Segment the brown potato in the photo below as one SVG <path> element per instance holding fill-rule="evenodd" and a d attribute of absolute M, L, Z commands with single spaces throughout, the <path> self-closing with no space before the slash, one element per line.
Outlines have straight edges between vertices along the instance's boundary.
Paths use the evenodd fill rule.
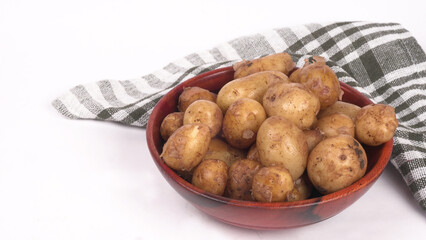
<path fill-rule="evenodd" d="M 304 63 L 305 61 L 304 67 L 314 63 L 321 63 L 326 64 L 326 61 L 324 57 L 318 56 L 314 56 L 304 59 Z"/>
<path fill-rule="evenodd" d="M 316 120 L 316 116 L 320 109 L 320 103 L 318 98 L 307 89 L 304 85 L 297 83 L 278 83 L 268 89 L 263 98 L 263 106 L 268 116 L 280 116 L 289 120 L 301 129 L 307 129 L 311 127 Z"/>
<path fill-rule="evenodd" d="M 316 146 L 312 151 L 309 156 L 307 167 L 307 171 L 309 178 L 316 189 L 322 194 L 326 194 L 338 191 L 352 184 L 361 178 L 365 174 L 367 167 L 367 156 L 361 144 L 352 137 L 348 135 L 338 135 L 338 136 L 325 139 Z"/>
<path fill-rule="evenodd" d="M 216 103 L 210 101 L 204 100 L 198 100 L 189 105 L 184 114 L 183 122 L 184 124 L 201 123 L 205 124 L 209 126 L 212 138 L 218 134 L 222 126 L 223 115 L 222 112 Z"/>
<path fill-rule="evenodd" d="M 386 142 L 393 138 L 395 132 L 398 125 L 398 121 L 396 118 L 395 110 L 392 106 L 381 104 L 374 104 L 363 107 L 357 114 L 355 123 L 356 127 L 356 138 L 361 142 L 367 145 L 372 146 L 377 146 Z"/>
<path fill-rule="evenodd" d="M 256 143 L 252 145 L 248 151 L 247 156 L 246 158 L 252 160 L 254 160 L 260 162 L 260 160 L 256 145 Z"/>
<path fill-rule="evenodd" d="M 208 126 L 204 124 L 189 124 L 181 127 L 174 132 L 163 146 L 163 150 L 160 156 L 169 167 L 175 170 L 182 171 L 190 171 L 196 166 L 200 163 L 207 151 L 210 141 L 210 130 Z"/>
<path fill-rule="evenodd" d="M 242 78 L 230 81 L 221 88 L 217 96 L 217 100 L 216 101 L 221 110 L 225 113 L 230 105 L 237 100 L 243 98 L 249 98 L 257 101 L 262 104 L 263 99 L 263 95 L 264 95 L 269 86 L 277 82 L 289 82 L 287 76 L 281 73 L 278 73 L 274 71 L 264 71 L 266 72 L 261 72 Z"/>
<path fill-rule="evenodd" d="M 282 166 L 288 169 L 293 179 L 299 178 L 305 170 L 308 156 L 308 147 L 304 133 L 294 124 L 288 120 L 279 116 L 273 116 L 264 121 L 258 131 L 256 144 L 262 166 L 271 166 L 275 165 Z"/>
<path fill-rule="evenodd" d="M 300 178 L 295 180 L 294 183 L 294 189 L 287 194 L 287 201 L 298 201 L 307 199 L 311 196 L 313 188 L 312 184 L 307 176 L 308 175 L 303 174 Z"/>
<path fill-rule="evenodd" d="M 350 103 L 339 101 L 337 101 L 337 102 L 333 104 L 325 109 L 320 111 L 317 116 L 317 118 L 321 118 L 335 113 L 341 113 L 346 115 L 349 117 L 355 122 L 355 120 L 357 113 L 361 108 L 358 106 Z"/>
<path fill-rule="evenodd" d="M 183 91 L 179 97 L 178 102 L 178 107 L 179 111 L 184 112 L 185 112 L 188 106 L 195 101 L 200 100 L 205 100 L 213 102 L 216 102 L 216 94 L 212 93 L 205 89 L 198 87 L 188 87 L 183 89 Z"/>
<path fill-rule="evenodd" d="M 165 140 L 167 140 L 177 129 L 183 125 L 183 117 L 184 113 L 182 112 L 175 112 L 167 115 L 162 122 L 160 127 L 160 131 L 161 137 Z"/>
<path fill-rule="evenodd" d="M 354 137 L 355 130 L 355 126 L 354 123 L 351 118 L 344 114 L 340 113 L 335 113 L 321 118 L 317 120 L 316 128 L 320 131 L 326 136 L 324 137 L 331 137 L 336 136 L 342 134 L 346 134 L 351 136 Z"/>
<path fill-rule="evenodd" d="M 228 168 L 226 164 L 222 161 L 215 159 L 208 159 L 203 161 L 195 168 L 192 179 L 192 184 L 210 193 L 218 195 L 223 195 L 224 191 L 225 191 L 226 185 L 228 178 Z"/>
<path fill-rule="evenodd" d="M 332 69 L 325 64 L 321 62 L 316 62 L 301 68 L 300 72 L 291 79 L 292 81 L 302 83 L 308 88 L 318 97 L 321 104 L 321 110 L 322 110 L 333 104 L 342 97 L 343 93 L 340 88 L 340 83 L 336 75 Z"/>
<path fill-rule="evenodd" d="M 242 150 L 235 148 L 231 146 L 225 142 L 217 138 L 213 138 L 210 142 L 208 149 L 204 157 L 204 159 L 217 159 L 222 161 L 226 163 L 228 167 L 235 161 L 240 159 L 244 159 L 246 156 L 246 152 Z"/>
<path fill-rule="evenodd" d="M 233 163 L 228 170 L 228 176 L 229 176 L 226 189 L 228 197 L 235 199 L 252 201 L 254 199 L 251 194 L 252 184 L 254 176 L 262 167 L 260 163 L 256 161 L 247 159 L 238 160 Z"/>
<path fill-rule="evenodd" d="M 294 187 L 293 180 L 290 173 L 286 168 L 279 166 L 273 166 L 271 167 L 264 167 L 254 176 L 252 186 L 252 194 L 255 199 L 260 202 L 273 202 L 286 201 L 287 193 L 293 190 Z"/>
<path fill-rule="evenodd" d="M 258 72 L 275 70 L 283 73 L 287 76 L 291 70 L 295 67 L 295 63 L 292 60 L 291 56 L 287 53 L 278 53 L 257 59 L 251 60 L 246 60 L 237 63 L 233 66 L 235 71 L 234 75 L 234 79 L 241 78 Z"/>
<path fill-rule="evenodd" d="M 311 152 L 314 147 L 320 142 L 324 139 L 324 135 L 318 130 L 305 130 L 304 133 L 305 134 L 308 146 L 308 151 Z"/>
<path fill-rule="evenodd" d="M 262 123 L 266 118 L 266 114 L 265 111 L 260 103 L 252 99 L 246 98 L 242 98 L 232 103 L 226 112 L 225 116 L 223 120 L 223 125 L 222 130 L 225 137 L 228 143 L 232 146 L 241 149 L 245 149 L 251 146 L 256 140 L 256 135 L 259 128 Z"/>

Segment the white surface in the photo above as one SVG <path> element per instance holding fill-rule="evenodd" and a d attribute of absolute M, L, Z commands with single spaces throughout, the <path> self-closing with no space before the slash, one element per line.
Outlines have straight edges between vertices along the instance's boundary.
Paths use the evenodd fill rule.
<path fill-rule="evenodd" d="M 192 207 L 167 184 L 152 161 L 147 149 L 144 130 L 111 123 L 69 120 L 62 117 L 49 105 L 54 98 L 75 85 L 108 78 L 121 79 L 137 77 L 151 72 L 178 58 L 198 50 L 206 49 L 226 40 L 272 28 L 315 22 L 350 20 L 360 20 L 402 23 L 426 50 L 426 34 L 424 8 L 420 2 L 358 1 L 350 7 L 337 7 L 352 4 L 340 2 L 306 1 L 287 5 L 282 1 L 165 1 L 61 1 L 47 1 L 1 0 L 0 5 L 0 184 L 0 239 L 166 239 L 318 239 L 411 239 L 424 237 L 426 215 L 413 199 L 398 173 L 390 164 L 374 186 L 357 202 L 339 215 L 320 223 L 296 229 L 273 231 L 252 231 L 229 226 L 216 221 Z"/>

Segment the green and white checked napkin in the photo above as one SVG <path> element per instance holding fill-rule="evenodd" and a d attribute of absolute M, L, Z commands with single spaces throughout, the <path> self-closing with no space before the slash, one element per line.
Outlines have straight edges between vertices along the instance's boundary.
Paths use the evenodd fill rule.
<path fill-rule="evenodd" d="M 206 71 L 230 65 L 243 59 L 251 59 L 261 56 L 281 52 L 288 52 L 293 56 L 299 67 L 303 65 L 303 59 L 310 55 L 320 55 L 326 58 L 341 81 L 351 85 L 377 103 L 389 104 L 396 109 L 397 117 L 400 124 L 396 132 L 394 149 L 391 159 L 392 164 L 398 169 L 415 198 L 423 209 L 426 210 L 426 101 L 426 55 L 411 34 L 399 24 L 393 23 L 339 22 L 328 24 L 312 24 L 288 28 L 280 28 L 246 37 L 242 37 L 217 46 L 209 50 L 191 54 L 167 65 L 163 69 L 139 78 L 121 81 L 107 80 L 76 86 L 60 97 L 53 101 L 53 106 L 64 116 L 74 119 L 93 119 L 117 122 L 128 125 L 144 127 L 154 106 L 161 97 L 180 82 Z"/>

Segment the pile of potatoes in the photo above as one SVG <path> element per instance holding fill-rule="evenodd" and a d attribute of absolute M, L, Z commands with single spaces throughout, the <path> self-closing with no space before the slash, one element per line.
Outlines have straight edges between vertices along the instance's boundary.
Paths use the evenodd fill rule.
<path fill-rule="evenodd" d="M 352 104 L 340 101 L 343 94 L 338 80 L 331 68 L 326 65 L 323 58 L 316 56 L 305 60 L 305 66 L 294 71 L 295 65 L 290 55 L 285 52 L 249 61 L 243 61 L 234 65 L 235 74 L 234 79 L 223 86 L 217 94 L 198 87 L 185 88 L 178 100 L 178 112 L 167 115 L 161 125 L 160 133 L 165 142 L 161 157 L 167 165 L 195 186 L 211 193 L 241 200 L 266 202 L 295 201 L 310 198 L 314 188 L 321 194 L 332 193 L 348 186 L 360 179 L 366 172 L 368 160 L 361 143 L 372 146 L 383 144 L 392 138 L 398 125 L 394 109 L 390 106 L 379 104 L 368 105 L 362 108 Z"/>

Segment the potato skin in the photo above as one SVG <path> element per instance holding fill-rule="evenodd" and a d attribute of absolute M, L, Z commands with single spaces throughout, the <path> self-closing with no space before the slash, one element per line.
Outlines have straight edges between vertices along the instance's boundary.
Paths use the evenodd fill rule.
<path fill-rule="evenodd" d="M 256 143 L 254 143 L 249 149 L 247 153 L 247 154 L 246 158 L 252 160 L 254 160 L 260 162 L 259 154 L 257 150 Z"/>
<path fill-rule="evenodd" d="M 309 156 L 307 167 L 307 171 L 309 178 L 316 189 L 322 194 L 326 194 L 338 191 L 352 184 L 361 178 L 365 174 L 367 167 L 367 159 L 365 151 L 359 142 L 352 137 L 347 135 L 338 135 L 338 136 L 325 139 L 316 146 L 312 151 Z"/>
<path fill-rule="evenodd" d="M 303 131 L 306 138 L 306 139 L 308 146 L 308 151 L 311 152 L 314 147 L 320 142 L 324 139 L 324 134 L 320 132 L 322 131 L 316 130 L 307 130 Z"/>
<path fill-rule="evenodd" d="M 287 193 L 293 190 L 294 186 L 293 184 L 293 180 L 289 172 L 286 168 L 279 166 L 274 166 L 270 167 L 264 167 L 254 176 L 252 186 L 252 194 L 255 199 L 260 202 L 275 202 L 286 201 Z"/>
<path fill-rule="evenodd" d="M 343 93 L 340 88 L 340 83 L 336 75 L 332 69 L 322 62 L 316 62 L 301 68 L 300 72 L 291 79 L 292 81 L 302 83 L 316 95 L 319 99 L 321 106 L 321 110 L 325 109 L 329 106 L 333 104 L 340 99 Z"/>
<path fill-rule="evenodd" d="M 215 159 L 208 159 L 203 161 L 195 168 L 192 179 L 192 184 L 204 190 L 213 194 L 219 195 L 223 195 L 224 191 L 225 191 L 226 185 L 228 178 L 228 168 L 226 164 L 222 161 Z"/>
<path fill-rule="evenodd" d="M 330 115 L 323 117 L 319 119 L 318 120 L 316 124 L 316 128 L 323 133 L 324 133 L 325 137 L 331 137 L 336 136 L 342 134 L 346 134 L 351 136 L 354 137 L 355 131 L 355 127 L 354 123 L 351 118 L 344 114 L 340 113 L 335 113 Z"/>
<path fill-rule="evenodd" d="M 377 146 L 386 142 L 393 138 L 395 132 L 398 125 L 394 108 L 388 105 L 380 104 L 374 104 L 363 107 L 357 114 L 355 123 L 356 129 L 356 138 L 361 142 L 367 145 L 372 146 Z"/>
<path fill-rule="evenodd" d="M 245 159 L 235 161 L 229 168 L 228 171 L 228 179 L 226 191 L 227 191 L 227 196 L 234 199 L 251 201 L 256 200 L 252 196 L 251 192 L 253 179 L 255 175 L 263 166 L 257 161 Z"/>
<path fill-rule="evenodd" d="M 184 113 L 182 112 L 175 112 L 167 115 L 163 120 L 160 127 L 160 131 L 161 137 L 165 140 L 167 140 L 177 129 L 183 125 L 183 117 Z"/>
<path fill-rule="evenodd" d="M 262 104 L 263 99 L 263 95 L 264 95 L 269 86 L 277 82 L 289 82 L 288 77 L 282 73 L 278 73 L 275 71 L 267 71 L 263 72 L 259 72 L 243 78 L 233 80 L 229 82 L 222 87 L 218 93 L 216 102 L 223 112 L 224 114 L 230 105 L 237 100 L 243 98 L 249 98 L 257 101 Z"/>
<path fill-rule="evenodd" d="M 218 134 L 222 126 L 223 116 L 222 112 L 216 103 L 210 101 L 204 100 L 198 100 L 190 104 L 184 113 L 183 124 L 201 123 L 205 124 L 209 126 L 212 138 Z"/>
<path fill-rule="evenodd" d="M 210 130 L 208 126 L 204 124 L 189 124 L 181 127 L 174 132 L 167 141 L 163 147 L 163 150 L 160 156 L 169 167 L 175 170 L 182 171 L 190 171 L 196 166 L 200 163 L 207 151 L 210 140 Z"/>
<path fill-rule="evenodd" d="M 217 138 L 213 138 L 210 142 L 208 149 L 204 157 L 204 159 L 217 159 L 222 161 L 226 163 L 228 167 L 235 161 L 237 160 L 246 158 L 246 152 L 242 150 L 235 148 L 231 146 L 227 143 Z"/>
<path fill-rule="evenodd" d="M 294 124 L 288 120 L 279 116 L 274 116 L 266 119 L 262 124 L 258 131 L 256 145 L 262 165 L 267 166 L 274 166 L 272 165 L 282 166 L 288 169 L 293 179 L 299 178 L 303 173 L 306 167 L 308 154 L 308 147 L 304 133 Z"/>
<path fill-rule="evenodd" d="M 358 112 L 358 111 L 362 108 L 358 106 L 350 103 L 339 101 L 337 101 L 337 102 L 333 104 L 325 109 L 321 110 L 316 117 L 320 118 L 336 113 L 341 113 L 346 115 L 352 119 L 355 123 L 355 119 Z"/>
<path fill-rule="evenodd" d="M 189 105 L 194 102 L 198 100 L 205 100 L 213 102 L 216 102 L 216 94 L 212 93 L 209 91 L 205 89 L 198 87 L 186 87 L 188 88 L 184 88 L 183 92 L 181 94 L 178 99 L 178 107 L 179 111 L 184 112 L 185 112 Z"/>
<path fill-rule="evenodd" d="M 287 201 L 298 201 L 307 199 L 311 196 L 313 188 L 312 184 L 309 179 L 307 175 L 303 174 L 299 179 L 294 180 L 294 189 L 287 194 Z"/>
<path fill-rule="evenodd" d="M 238 100 L 231 104 L 226 112 L 225 116 L 223 120 L 223 125 L 222 130 L 225 137 L 228 143 L 232 146 L 241 149 L 245 149 L 251 146 L 256 140 L 256 135 L 259 128 L 262 123 L 266 118 L 266 114 L 265 111 L 260 103 L 252 99 L 247 98 L 243 98 Z"/>
<path fill-rule="evenodd" d="M 297 83 L 278 83 L 268 89 L 263 98 L 263 106 L 268 116 L 281 116 L 291 121 L 302 129 L 307 129 L 311 127 L 316 120 L 316 116 L 320 109 L 320 103 L 318 98 L 307 89 L 304 85 Z"/>
<path fill-rule="evenodd" d="M 235 71 L 234 75 L 234 79 L 244 77 L 258 72 L 275 70 L 283 73 L 287 76 L 292 69 L 296 66 L 291 57 L 288 53 L 278 53 L 275 54 L 256 59 L 252 60 L 245 60 L 237 63 L 233 66 Z"/>

